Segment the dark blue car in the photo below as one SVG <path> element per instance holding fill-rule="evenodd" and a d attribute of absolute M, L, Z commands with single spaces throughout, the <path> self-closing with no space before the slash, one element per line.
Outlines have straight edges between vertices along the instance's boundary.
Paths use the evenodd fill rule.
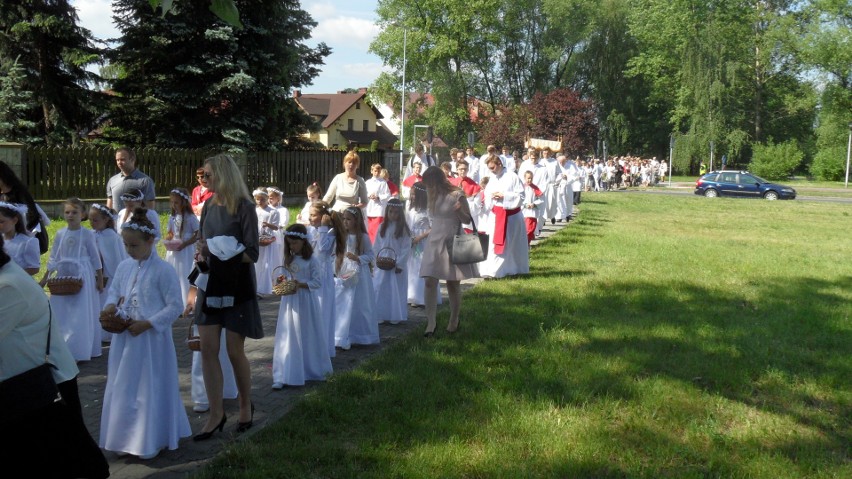
<path fill-rule="evenodd" d="M 745 171 L 738 171 L 726 170 L 707 173 L 697 180 L 694 193 L 708 197 L 724 196 L 754 198 L 763 198 L 768 200 L 785 199 L 796 199 L 796 190 L 788 186 L 773 183 Z"/>

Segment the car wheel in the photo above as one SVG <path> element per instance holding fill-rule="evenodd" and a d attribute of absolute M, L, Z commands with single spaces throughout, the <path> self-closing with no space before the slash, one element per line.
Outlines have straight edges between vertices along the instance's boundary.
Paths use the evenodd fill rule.
<path fill-rule="evenodd" d="M 709 188 L 704 191 L 704 196 L 709 198 L 713 198 L 718 197 L 718 191 L 712 188 Z"/>
<path fill-rule="evenodd" d="M 778 198 L 778 194 L 774 191 L 768 191 L 764 194 L 764 198 L 767 200 L 777 200 Z"/>

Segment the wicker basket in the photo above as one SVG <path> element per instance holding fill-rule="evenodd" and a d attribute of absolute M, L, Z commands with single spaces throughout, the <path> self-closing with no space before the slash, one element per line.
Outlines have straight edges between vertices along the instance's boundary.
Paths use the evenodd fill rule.
<path fill-rule="evenodd" d="M 259 236 L 259 245 L 262 246 L 267 246 L 275 242 L 275 236 L 271 235 L 263 235 Z"/>
<path fill-rule="evenodd" d="M 187 347 L 192 351 L 197 352 L 201 350 L 201 343 L 200 336 L 192 335 L 188 335 L 186 341 Z"/>
<path fill-rule="evenodd" d="M 292 273 L 284 266 L 275 267 L 272 272 L 273 293 L 280 296 L 291 295 L 296 293 L 298 289 L 298 282 L 293 277 Z"/>
<path fill-rule="evenodd" d="M 103 310 L 100 314 L 99 319 L 102 329 L 110 333 L 122 333 L 129 327 L 129 321 L 123 318 L 114 312 L 110 313 Z"/>
<path fill-rule="evenodd" d="M 46 283 L 51 295 L 61 296 L 78 294 L 82 288 L 83 284 L 83 279 L 76 277 L 61 277 L 53 276 L 48 279 Z"/>
<path fill-rule="evenodd" d="M 163 240 L 163 244 L 166 250 L 169 251 L 178 251 L 179 246 L 183 243 L 182 240 L 178 239 L 166 239 L 168 240 Z"/>
<path fill-rule="evenodd" d="M 188 348 L 192 351 L 201 351 L 201 343 L 200 336 L 194 334 L 193 324 L 194 326 L 194 313 L 193 318 L 190 323 L 187 330 L 186 344 Z"/>
<path fill-rule="evenodd" d="M 386 270 L 391 270 L 395 269 L 396 265 L 396 253 L 391 247 L 385 247 L 380 249 L 376 257 L 376 265 L 379 269 Z"/>

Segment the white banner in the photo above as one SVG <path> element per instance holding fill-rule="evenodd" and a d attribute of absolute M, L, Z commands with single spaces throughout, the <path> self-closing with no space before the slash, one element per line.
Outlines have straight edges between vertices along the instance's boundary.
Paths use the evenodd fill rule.
<path fill-rule="evenodd" d="M 527 148 L 534 147 L 532 148 L 542 149 L 546 147 L 555 152 L 562 151 L 562 140 L 555 140 L 557 141 L 534 138 L 530 138 L 525 141 L 525 147 Z"/>

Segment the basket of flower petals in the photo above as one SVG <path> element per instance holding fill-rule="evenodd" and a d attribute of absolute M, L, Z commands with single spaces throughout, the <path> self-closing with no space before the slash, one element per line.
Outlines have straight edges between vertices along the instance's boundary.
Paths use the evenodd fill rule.
<path fill-rule="evenodd" d="M 292 273 L 283 266 L 279 266 L 273 269 L 272 275 L 273 285 L 272 287 L 273 293 L 280 296 L 289 295 L 296 293 L 298 288 L 298 282 L 293 277 Z"/>
<path fill-rule="evenodd" d="M 396 253 L 391 247 L 385 247 L 380 249 L 376 256 L 376 266 L 383 270 L 393 270 L 396 266 Z"/>

